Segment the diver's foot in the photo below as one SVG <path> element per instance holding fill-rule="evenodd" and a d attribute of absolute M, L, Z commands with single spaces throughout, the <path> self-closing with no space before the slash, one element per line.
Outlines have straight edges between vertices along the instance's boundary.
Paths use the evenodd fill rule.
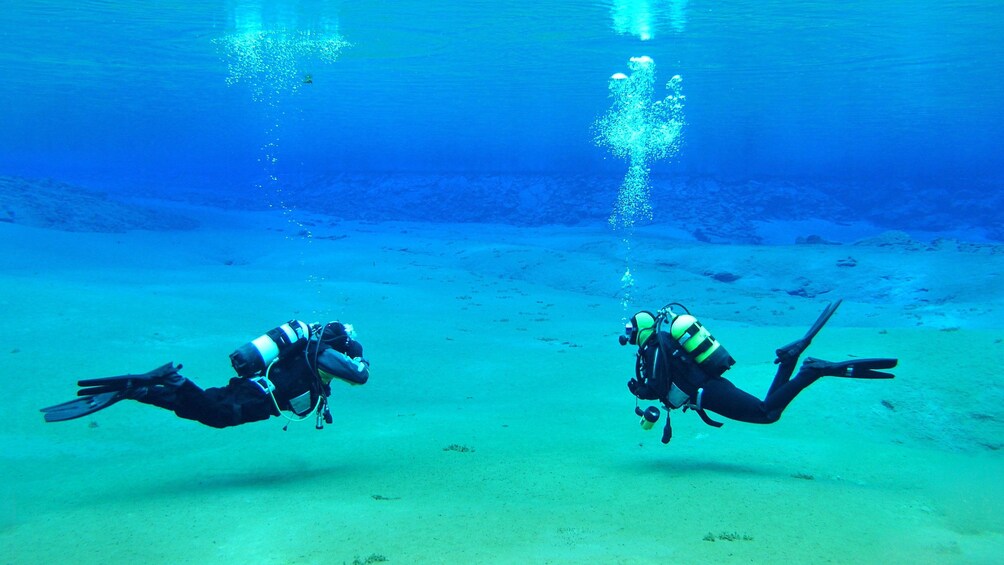
<path fill-rule="evenodd" d="M 776 355 L 775 364 L 794 364 L 809 345 L 813 339 L 832 316 L 835 312 L 842 302 L 842 299 L 837 299 L 826 307 L 805 335 L 800 339 L 776 350 Z"/>
<path fill-rule="evenodd" d="M 803 338 L 789 344 L 780 348 L 775 351 L 776 355 L 775 364 L 791 364 L 795 363 L 811 342 L 810 340 Z"/>
<path fill-rule="evenodd" d="M 859 359 L 843 362 L 831 362 L 810 357 L 803 362 L 800 372 L 811 372 L 818 376 L 831 376 L 847 378 L 870 379 L 889 379 L 894 378 L 894 374 L 875 370 L 879 369 L 890 369 L 897 366 L 898 360 L 894 358 L 881 358 Z"/>

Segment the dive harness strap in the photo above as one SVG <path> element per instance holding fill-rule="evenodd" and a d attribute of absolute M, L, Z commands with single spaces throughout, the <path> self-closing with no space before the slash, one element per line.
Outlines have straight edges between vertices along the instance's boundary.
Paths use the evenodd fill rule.
<path fill-rule="evenodd" d="M 268 377 L 263 375 L 264 376 L 252 377 L 247 379 L 259 387 L 263 393 L 267 395 L 272 393 L 275 389 L 275 385 L 272 383 Z"/>
<path fill-rule="evenodd" d="M 704 423 L 710 426 L 718 428 L 722 427 L 723 423 L 711 419 L 701 405 L 704 389 L 700 387 L 697 392 L 697 398 L 696 403 L 683 406 L 683 411 L 685 411 L 689 408 L 696 412 L 700 417 Z"/>

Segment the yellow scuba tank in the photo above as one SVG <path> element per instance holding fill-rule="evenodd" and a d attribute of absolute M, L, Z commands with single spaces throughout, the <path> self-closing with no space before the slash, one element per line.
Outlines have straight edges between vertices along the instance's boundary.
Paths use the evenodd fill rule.
<path fill-rule="evenodd" d="M 720 376 L 736 362 L 727 351 L 695 317 L 689 313 L 677 314 L 668 308 L 664 309 L 670 323 L 669 334 L 679 343 L 682 348 L 709 376 Z"/>

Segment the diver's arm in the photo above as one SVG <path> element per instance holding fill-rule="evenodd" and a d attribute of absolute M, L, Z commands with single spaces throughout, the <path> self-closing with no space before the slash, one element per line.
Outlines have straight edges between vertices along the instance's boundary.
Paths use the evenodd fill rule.
<path fill-rule="evenodd" d="M 368 367 L 369 363 L 363 358 L 352 358 L 329 347 L 321 353 L 317 360 L 317 368 L 321 378 L 337 378 L 353 385 L 365 384 L 369 378 Z"/>

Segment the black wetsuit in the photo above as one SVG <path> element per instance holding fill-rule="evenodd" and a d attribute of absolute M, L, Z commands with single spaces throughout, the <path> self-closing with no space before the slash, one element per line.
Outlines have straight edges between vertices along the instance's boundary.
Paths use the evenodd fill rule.
<path fill-rule="evenodd" d="M 141 402 L 174 411 L 180 417 L 198 421 L 214 428 L 223 428 L 266 419 L 279 415 L 275 403 L 284 411 L 291 411 L 300 416 L 309 414 L 322 396 L 326 398 L 330 393 L 330 386 L 321 382 L 311 369 L 304 354 L 300 353 L 280 360 L 273 364 L 267 378 L 274 386 L 274 401 L 264 388 L 251 379 L 236 377 L 231 379 L 227 386 L 203 389 L 188 379 L 178 387 L 155 386 L 139 392 L 134 398 Z M 295 410 L 291 402 L 300 408 Z"/>
<path fill-rule="evenodd" d="M 695 362 L 683 354 L 673 355 L 680 347 L 667 332 L 659 332 L 656 339 L 650 339 L 639 353 L 637 379 L 633 379 L 629 387 L 638 398 L 662 401 L 666 406 L 673 407 L 668 398 L 673 383 L 689 397 L 689 404 L 734 420 L 759 424 L 769 424 L 777 421 L 784 410 L 798 393 L 820 378 L 819 371 L 804 370 L 791 378 L 798 361 L 797 357 L 782 360 L 766 397 L 761 400 L 735 386 L 732 382 L 721 376 L 710 375 Z"/>

